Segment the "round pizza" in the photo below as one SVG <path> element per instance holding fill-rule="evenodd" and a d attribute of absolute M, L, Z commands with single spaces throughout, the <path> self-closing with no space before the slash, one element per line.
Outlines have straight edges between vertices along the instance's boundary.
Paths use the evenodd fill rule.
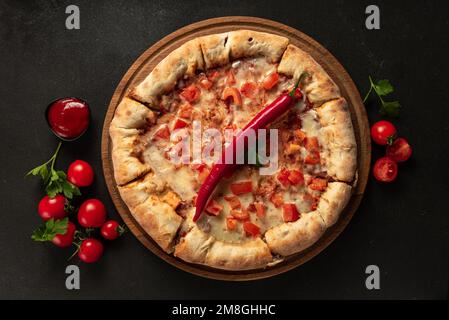
<path fill-rule="evenodd" d="M 166 252 L 188 262 L 228 270 L 244 270 L 269 267 L 283 260 L 286 256 L 303 251 L 315 243 L 338 219 L 349 200 L 356 180 L 357 146 L 348 105 L 334 81 L 310 55 L 292 44 L 285 37 L 248 30 L 238 30 L 220 34 L 208 35 L 188 41 L 166 56 L 147 76 L 142 82 L 130 90 L 117 107 L 109 129 L 112 145 L 112 157 L 115 181 L 124 203 L 143 230 Z M 223 164 L 223 150 L 228 150 L 242 131 L 247 132 L 249 128 L 256 128 L 256 152 L 250 152 L 250 136 L 232 159 L 233 163 Z M 281 103 L 287 111 L 281 113 L 276 111 Z M 250 161 L 250 154 L 256 154 L 256 161 Z M 241 154 L 244 162 L 234 163 Z M 204 207 L 197 205 L 201 199 L 205 203 Z"/>

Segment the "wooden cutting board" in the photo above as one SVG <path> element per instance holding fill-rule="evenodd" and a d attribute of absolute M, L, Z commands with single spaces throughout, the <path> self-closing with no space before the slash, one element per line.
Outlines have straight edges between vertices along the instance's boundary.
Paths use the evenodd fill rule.
<path fill-rule="evenodd" d="M 270 277 L 285 272 L 306 262 L 326 248 L 343 230 L 349 222 L 356 211 L 362 198 L 369 174 L 371 151 L 368 119 L 358 91 L 349 75 L 335 57 L 317 42 L 301 32 L 283 24 L 269 20 L 253 17 L 231 16 L 205 20 L 184 27 L 163 38 L 148 49 L 136 60 L 126 73 L 115 90 L 106 113 L 102 135 L 102 161 L 105 180 L 112 199 L 120 215 L 133 234 L 152 252 L 175 267 L 197 275 L 209 278 L 232 281 L 252 280 Z M 155 66 L 159 62 L 169 53 L 188 40 L 205 35 L 225 32 L 240 29 L 248 29 L 282 35 L 290 39 L 290 42 L 307 52 L 322 66 L 337 84 L 349 104 L 358 146 L 358 179 L 351 199 L 337 223 L 324 234 L 319 241 L 303 252 L 289 256 L 283 262 L 269 268 L 246 271 L 230 272 L 199 265 L 190 264 L 165 253 L 143 230 L 132 216 L 127 207 L 121 199 L 114 179 L 111 158 L 111 144 L 108 132 L 116 107 L 130 89 L 144 79 Z"/>

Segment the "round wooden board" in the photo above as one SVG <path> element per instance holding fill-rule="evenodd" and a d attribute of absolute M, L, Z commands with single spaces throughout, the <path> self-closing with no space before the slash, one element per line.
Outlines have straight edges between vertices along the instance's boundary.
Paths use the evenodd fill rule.
<path fill-rule="evenodd" d="M 152 252 L 167 262 L 180 269 L 203 277 L 231 281 L 239 281 L 260 279 L 270 277 L 290 270 L 308 261 L 327 247 L 343 230 L 349 222 L 358 207 L 363 195 L 369 174 L 371 151 L 368 119 L 358 91 L 349 75 L 337 60 L 321 45 L 300 31 L 274 21 L 253 17 L 231 16 L 205 20 L 184 27 L 170 34 L 152 46 L 141 55 L 129 69 L 118 85 L 113 95 L 106 114 L 102 135 L 102 160 L 105 180 L 112 199 L 120 215 L 133 234 Z M 111 158 L 111 145 L 108 130 L 117 105 L 130 89 L 144 79 L 154 67 L 161 60 L 169 53 L 186 41 L 196 37 L 209 34 L 220 33 L 239 29 L 248 29 L 282 35 L 290 39 L 290 42 L 307 52 L 324 68 L 339 87 L 342 94 L 349 103 L 358 146 L 358 180 L 351 199 L 337 223 L 324 234 L 313 246 L 302 252 L 285 258 L 283 262 L 269 268 L 244 271 L 226 271 L 199 265 L 190 264 L 164 252 L 143 230 L 134 219 L 126 206 L 121 199 L 114 179 Z"/>

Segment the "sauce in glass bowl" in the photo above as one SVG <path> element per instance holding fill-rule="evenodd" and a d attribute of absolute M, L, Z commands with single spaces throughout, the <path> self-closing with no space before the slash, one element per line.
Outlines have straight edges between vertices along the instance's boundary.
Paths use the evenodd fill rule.
<path fill-rule="evenodd" d="M 46 112 L 46 119 L 51 129 L 55 135 L 64 140 L 74 140 L 80 137 L 88 128 L 90 121 L 90 110 L 88 104 L 84 101 L 80 99 L 71 97 L 57 99 L 49 105 Z"/>

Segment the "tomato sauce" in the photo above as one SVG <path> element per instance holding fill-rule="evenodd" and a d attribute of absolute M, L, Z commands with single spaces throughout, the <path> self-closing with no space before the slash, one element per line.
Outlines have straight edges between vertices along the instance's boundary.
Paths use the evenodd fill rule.
<path fill-rule="evenodd" d="M 87 103 L 77 98 L 63 98 L 58 100 L 57 100 L 50 105 L 47 111 L 47 120 L 53 132 L 61 138 L 70 140 L 75 139 L 82 135 L 87 130 L 90 120 L 90 111 Z"/>

